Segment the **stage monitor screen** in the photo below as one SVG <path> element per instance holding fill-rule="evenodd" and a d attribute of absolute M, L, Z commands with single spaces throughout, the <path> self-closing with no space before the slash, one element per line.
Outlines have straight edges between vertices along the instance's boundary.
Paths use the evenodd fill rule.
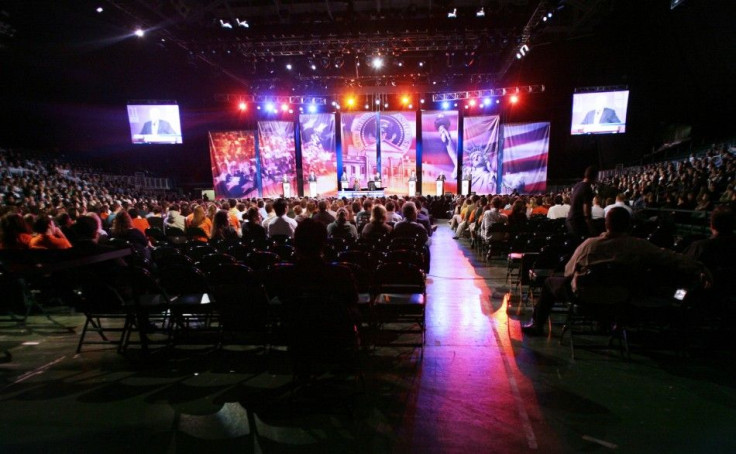
<path fill-rule="evenodd" d="M 626 133 L 626 119 L 629 93 L 628 89 L 618 91 L 601 91 L 585 93 L 574 93 L 573 98 L 571 135 L 590 134 L 609 134 Z"/>
<path fill-rule="evenodd" d="M 131 135 L 131 140 L 133 144 L 182 144 L 182 136 L 178 104 L 128 104 L 127 109 Z"/>

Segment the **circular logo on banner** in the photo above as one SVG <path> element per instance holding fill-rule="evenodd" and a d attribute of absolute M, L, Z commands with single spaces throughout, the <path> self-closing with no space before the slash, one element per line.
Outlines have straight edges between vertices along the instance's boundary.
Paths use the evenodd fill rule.
<path fill-rule="evenodd" d="M 381 141 L 381 147 L 382 151 L 392 151 L 406 153 L 410 147 L 412 142 L 411 125 L 402 114 L 389 115 L 380 115 L 379 126 L 379 130 Z M 352 125 L 351 132 L 353 136 L 353 141 L 358 149 L 363 150 L 376 147 L 376 114 L 371 113 L 362 115 L 355 120 Z"/>

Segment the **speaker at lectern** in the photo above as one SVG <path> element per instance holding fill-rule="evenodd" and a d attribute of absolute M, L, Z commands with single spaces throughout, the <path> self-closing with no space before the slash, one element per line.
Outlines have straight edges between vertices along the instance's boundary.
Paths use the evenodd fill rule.
<path fill-rule="evenodd" d="M 463 179 L 461 182 L 461 194 L 465 196 L 469 195 L 470 191 L 470 185 L 471 181 L 468 179 Z"/>
<path fill-rule="evenodd" d="M 292 196 L 291 193 L 291 187 L 290 182 L 283 182 L 282 185 L 283 193 L 283 197 L 285 198 L 289 198 Z"/>
<path fill-rule="evenodd" d="M 310 197 L 314 198 L 317 197 L 317 182 L 315 181 L 310 181 L 309 184 L 309 191 Z"/>
<path fill-rule="evenodd" d="M 436 181 L 436 196 L 442 196 L 444 193 L 444 181 L 439 179 L 437 180 Z"/>
<path fill-rule="evenodd" d="M 408 182 L 408 196 L 413 198 L 416 194 L 416 180 L 410 179 Z"/>

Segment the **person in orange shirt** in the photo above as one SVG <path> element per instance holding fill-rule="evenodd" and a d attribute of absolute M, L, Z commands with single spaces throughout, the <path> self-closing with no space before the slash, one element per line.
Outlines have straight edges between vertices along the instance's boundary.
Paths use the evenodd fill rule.
<path fill-rule="evenodd" d="M 4 216 L 0 222 L 0 249 L 28 249 L 32 238 L 32 235 L 26 223 L 21 215 L 16 213 L 9 213 Z"/>
<path fill-rule="evenodd" d="M 67 249 L 72 247 L 72 246 L 63 233 L 48 216 L 42 215 L 34 222 L 34 230 L 37 234 L 30 240 L 29 245 L 30 249 Z"/>
<path fill-rule="evenodd" d="M 137 229 L 142 232 L 145 236 L 147 230 L 150 226 L 149 222 L 145 219 L 141 217 L 137 209 L 131 207 L 128 212 L 132 220 L 132 226 Z"/>
<path fill-rule="evenodd" d="M 547 216 L 548 208 L 543 205 L 542 196 L 536 197 L 530 197 L 529 204 L 530 211 L 528 216 L 538 215 L 542 215 L 546 217 Z"/>
<path fill-rule="evenodd" d="M 196 236 L 192 239 L 199 241 L 207 242 L 211 235 L 212 229 L 212 222 L 206 215 L 203 206 L 197 206 L 194 210 L 192 214 L 192 218 L 188 225 L 188 228 L 198 228 L 202 230 L 205 234 L 205 236 Z"/>

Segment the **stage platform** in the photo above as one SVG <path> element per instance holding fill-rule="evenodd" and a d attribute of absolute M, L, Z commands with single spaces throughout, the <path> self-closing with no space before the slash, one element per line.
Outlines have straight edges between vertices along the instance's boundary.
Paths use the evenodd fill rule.
<path fill-rule="evenodd" d="M 375 190 L 370 190 L 366 189 L 357 191 L 351 190 L 346 190 L 338 191 L 338 197 L 341 198 L 345 197 L 348 198 L 358 198 L 364 196 L 374 198 L 378 197 L 382 197 L 386 194 L 383 189 Z"/>

